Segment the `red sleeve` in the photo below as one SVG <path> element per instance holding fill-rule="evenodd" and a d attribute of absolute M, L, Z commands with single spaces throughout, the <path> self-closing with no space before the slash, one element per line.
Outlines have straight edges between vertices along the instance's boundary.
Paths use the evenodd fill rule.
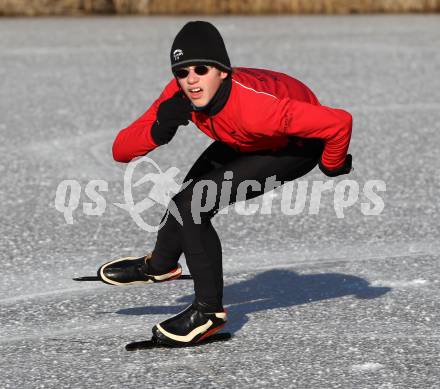
<path fill-rule="evenodd" d="M 322 165 L 329 170 L 337 169 L 344 164 L 351 137 L 352 125 L 352 116 L 344 110 L 304 102 L 287 98 L 279 99 L 269 94 L 253 93 L 249 102 L 250 111 L 246 119 L 250 128 L 255 132 L 270 136 L 283 136 L 290 135 L 307 138 L 317 138 L 325 140 L 325 145 L 321 160 Z"/>
<path fill-rule="evenodd" d="M 161 102 L 173 96 L 179 89 L 178 82 L 174 79 L 170 81 L 161 94 L 153 103 L 144 114 L 127 127 L 121 130 L 115 138 L 112 149 L 114 159 L 119 162 L 128 162 L 134 158 L 140 156 L 147 154 L 158 146 L 154 142 L 151 136 L 151 127 L 156 119 L 157 110 Z"/>

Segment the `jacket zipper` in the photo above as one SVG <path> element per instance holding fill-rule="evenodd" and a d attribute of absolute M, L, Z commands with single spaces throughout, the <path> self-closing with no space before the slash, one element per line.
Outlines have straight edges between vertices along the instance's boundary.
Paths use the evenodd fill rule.
<path fill-rule="evenodd" d="M 218 136 L 218 135 L 215 130 L 214 124 L 212 118 L 210 118 L 211 129 L 213 133 L 215 139 L 219 141 L 221 139 Z"/>

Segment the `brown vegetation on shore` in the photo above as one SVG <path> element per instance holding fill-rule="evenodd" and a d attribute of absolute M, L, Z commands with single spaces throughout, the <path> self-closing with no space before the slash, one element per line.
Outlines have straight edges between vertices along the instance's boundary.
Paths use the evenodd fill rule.
<path fill-rule="evenodd" d="M 271 14 L 339 14 L 362 13 L 397 13 L 420 12 L 440 12 L 440 0 L 183 0 L 49 0 L 0 0 L 0 15 L 5 16 L 75 15 L 94 14 L 133 14 L 156 15 L 199 14 L 205 15 L 226 14 L 248 14 L 252 15 Z"/>

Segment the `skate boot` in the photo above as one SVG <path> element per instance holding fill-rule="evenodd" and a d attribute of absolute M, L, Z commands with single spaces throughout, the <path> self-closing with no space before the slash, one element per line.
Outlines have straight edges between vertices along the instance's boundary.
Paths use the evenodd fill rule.
<path fill-rule="evenodd" d="M 170 346 L 177 346 L 175 347 L 190 345 L 200 342 L 223 328 L 227 321 L 227 314 L 225 310 L 218 312 L 205 312 L 203 305 L 195 301 L 183 311 L 167 320 L 153 327 L 153 337 L 158 343 Z"/>
<path fill-rule="evenodd" d="M 164 274 L 158 275 L 153 275 L 149 274 L 149 265 L 148 261 L 151 257 L 151 253 L 141 257 L 126 257 L 117 259 L 103 264 L 98 270 L 98 277 L 104 282 L 113 285 L 122 285 L 145 284 L 168 281 L 179 278 L 182 273 L 182 268 L 178 263 L 177 267 Z"/>

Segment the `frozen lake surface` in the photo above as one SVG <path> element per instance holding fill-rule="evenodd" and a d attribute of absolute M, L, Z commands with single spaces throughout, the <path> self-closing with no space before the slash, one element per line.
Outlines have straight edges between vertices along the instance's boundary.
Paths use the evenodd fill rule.
<path fill-rule="evenodd" d="M 281 189 L 274 191 L 272 213 L 242 216 L 232 207 L 212 220 L 224 244 L 225 302 L 230 318 L 227 329 L 235 335 L 231 341 L 191 349 L 127 352 L 123 347 L 126 342 L 149 338 L 152 325 L 181 310 L 192 298 L 192 281 L 178 281 L 155 286 L 118 288 L 100 284 L 73 282 L 73 277 L 93 274 L 101 262 L 123 255 L 138 255 L 153 249 L 155 234 L 141 230 L 124 210 L 113 205 L 124 201 L 124 165 L 112 161 L 111 146 L 116 133 L 140 115 L 158 95 L 170 78 L 168 53 L 173 37 L 188 18 L 157 17 L 0 19 L 0 149 L 1 205 L 0 362 L 2 388 L 127 388 L 150 387 L 435 388 L 440 386 L 439 276 L 440 228 L 439 198 L 440 90 L 439 16 L 406 16 L 300 17 L 220 17 L 211 19 L 222 31 L 233 65 L 268 68 L 288 73 L 309 85 L 323 104 L 348 110 L 355 117 L 351 147 L 355 170 L 350 176 L 335 179 L 335 185 L 344 179 L 356 180 L 360 189 L 358 202 L 344 210 L 344 218 L 336 217 L 334 191 L 324 192 L 318 214 L 310 214 L 309 201 L 300 215 L 285 215 L 280 208 Z M 149 154 L 163 170 L 178 166 L 180 179 L 211 140 L 193 126 L 181 128 L 173 142 Z M 62 180 L 76 180 L 82 193 L 70 225 L 55 207 L 56 189 Z M 379 216 L 366 216 L 362 210 L 365 184 L 372 179 L 386 182 L 386 192 L 380 192 L 385 207 Z M 106 180 L 105 212 L 99 216 L 84 215 L 83 204 L 91 201 L 84 191 L 90 180 Z M 164 209 L 155 205 L 143 218 L 158 223 Z M 316 169 L 301 180 L 331 181 Z M 138 188 L 138 199 L 146 196 Z"/>

